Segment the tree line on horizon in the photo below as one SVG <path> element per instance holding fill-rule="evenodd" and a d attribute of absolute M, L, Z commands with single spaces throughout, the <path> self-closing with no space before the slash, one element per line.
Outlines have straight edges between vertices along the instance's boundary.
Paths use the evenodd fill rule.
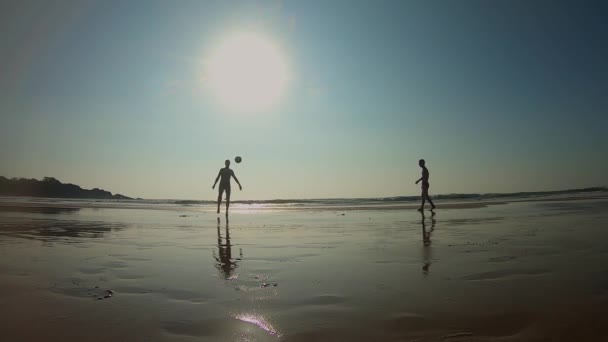
<path fill-rule="evenodd" d="M 118 199 L 132 199 L 128 197 L 120 194 L 113 194 L 110 192 L 102 189 L 96 188 L 90 190 L 81 188 L 80 186 L 69 183 L 63 183 L 52 177 L 45 177 L 41 180 L 22 178 L 7 178 L 0 175 L 0 195 L 5 196 L 19 196 L 40 197 L 63 198 Z"/>

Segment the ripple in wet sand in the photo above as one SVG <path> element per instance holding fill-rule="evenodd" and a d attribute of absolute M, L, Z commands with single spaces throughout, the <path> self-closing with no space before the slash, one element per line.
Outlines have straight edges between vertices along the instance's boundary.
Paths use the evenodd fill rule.
<path fill-rule="evenodd" d="M 518 257 L 514 256 L 501 256 L 497 257 L 493 257 L 488 260 L 491 262 L 505 262 L 516 259 Z"/>
<path fill-rule="evenodd" d="M 491 280 L 507 278 L 517 276 L 528 276 L 539 275 L 548 273 L 548 270 L 516 270 L 513 269 L 509 270 L 501 270 L 485 272 L 472 274 L 467 276 L 463 277 L 463 279 L 468 280 Z"/>
<path fill-rule="evenodd" d="M 230 331 L 230 325 L 226 320 L 216 319 L 209 319 L 196 322 L 192 321 L 188 321 L 168 322 L 163 325 L 166 332 L 177 335 L 184 335 L 198 337 L 206 336 L 207 337 L 222 335 L 226 331 Z"/>
<path fill-rule="evenodd" d="M 167 289 L 160 291 L 164 296 L 171 300 L 181 302 L 186 302 L 196 304 L 205 303 L 211 298 L 202 294 L 186 290 L 174 289 Z"/>
<path fill-rule="evenodd" d="M 78 270 L 80 273 L 89 274 L 98 274 L 102 273 L 107 269 L 104 267 L 80 267 L 82 268 L 78 268 Z"/>
<path fill-rule="evenodd" d="M 320 296 L 315 296 L 301 302 L 300 304 L 307 305 L 327 305 L 340 304 L 346 302 L 346 298 L 342 296 L 334 295 L 318 295 Z"/>

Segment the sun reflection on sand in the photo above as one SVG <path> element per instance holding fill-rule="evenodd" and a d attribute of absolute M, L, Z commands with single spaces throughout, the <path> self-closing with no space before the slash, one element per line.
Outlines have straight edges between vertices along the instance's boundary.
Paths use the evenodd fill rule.
<path fill-rule="evenodd" d="M 258 315 L 249 313 L 243 314 L 238 314 L 233 317 L 238 320 L 249 323 L 251 323 L 262 329 L 270 334 L 275 336 L 280 337 L 280 333 L 275 329 L 271 323 L 266 320 L 263 316 Z"/>

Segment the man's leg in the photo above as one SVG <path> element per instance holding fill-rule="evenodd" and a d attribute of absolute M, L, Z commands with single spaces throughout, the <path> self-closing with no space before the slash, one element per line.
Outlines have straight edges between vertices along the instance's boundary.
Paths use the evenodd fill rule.
<path fill-rule="evenodd" d="M 220 206 L 222 199 L 222 197 L 224 190 L 220 185 L 219 191 L 217 205 L 217 212 L 219 215 L 220 211 Z"/>
<path fill-rule="evenodd" d="M 422 200 L 422 202 L 420 208 L 417 210 L 422 211 L 423 211 L 425 203 L 425 200 L 427 196 L 426 192 L 423 188 L 422 192 L 422 196 L 421 194 Z"/>
<path fill-rule="evenodd" d="M 431 205 L 431 209 L 432 211 L 435 207 L 435 206 L 433 202 L 428 194 L 428 190 L 426 193 L 426 198 L 427 196 L 428 201 Z"/>
<path fill-rule="evenodd" d="M 230 202 L 230 198 L 231 190 L 232 189 L 228 188 L 226 190 L 226 215 L 228 215 L 228 213 Z"/>

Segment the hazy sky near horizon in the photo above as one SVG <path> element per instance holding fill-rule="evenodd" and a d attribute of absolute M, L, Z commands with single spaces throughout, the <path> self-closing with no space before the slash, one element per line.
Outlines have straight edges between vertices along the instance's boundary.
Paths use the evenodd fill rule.
<path fill-rule="evenodd" d="M 608 1 L 133 1 L 121 1 L 3 1 L 0 6 L 0 176 L 33 178 L 52 177 L 88 188 L 96 187 L 133 197 L 207 199 L 217 197 L 211 186 L 224 160 L 241 154 L 244 163 L 232 165 L 245 190 L 234 191 L 233 199 L 373 197 L 419 194 L 415 181 L 420 175 L 417 159 L 426 158 L 431 174 L 431 193 L 470 193 L 532 191 L 608 185 Z M 289 69 L 289 77 L 283 96 L 271 108 L 255 111 L 234 111 L 218 102 L 206 83 L 205 63 L 225 38 L 236 32 L 255 32 L 279 48 Z"/>

